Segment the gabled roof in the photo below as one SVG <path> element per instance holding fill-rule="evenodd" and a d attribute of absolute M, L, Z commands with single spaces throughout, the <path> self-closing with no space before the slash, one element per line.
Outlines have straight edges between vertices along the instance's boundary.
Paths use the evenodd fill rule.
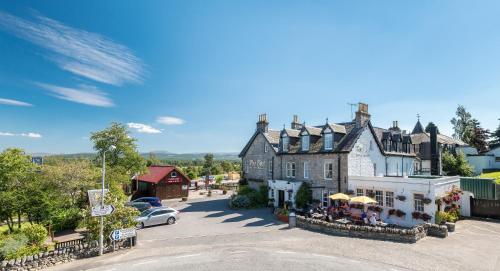
<path fill-rule="evenodd" d="M 342 125 L 336 124 L 325 124 L 322 128 L 322 129 L 321 133 L 325 133 L 324 132 L 328 127 L 332 132 L 346 134 L 346 127 Z"/>
<path fill-rule="evenodd" d="M 149 166 L 148 169 L 148 173 L 138 176 L 134 179 L 145 182 L 155 183 L 155 184 L 159 182 L 163 179 L 174 170 L 180 174 L 185 178 L 189 180 L 190 179 L 186 176 L 179 170 L 174 166 Z"/>
<path fill-rule="evenodd" d="M 460 140 L 454 139 L 448 136 L 441 134 L 437 134 L 437 139 L 438 143 L 452 145 L 464 146 L 467 145 L 467 144 Z M 413 134 L 411 135 L 411 139 L 413 144 L 420 144 L 426 142 L 430 142 L 430 134 L 428 133 L 421 133 L 417 134 Z"/>
<path fill-rule="evenodd" d="M 272 147 L 273 151 L 276 152 L 278 151 L 279 142 L 280 138 L 280 131 L 272 130 L 269 129 L 268 132 L 266 132 L 262 133 L 264 137 Z M 239 156 L 240 158 L 244 156 L 255 139 L 260 133 L 261 132 L 256 131 L 252 136 L 243 149 L 240 153 Z"/>
<path fill-rule="evenodd" d="M 419 120 L 418 120 L 414 128 L 411 133 L 412 134 L 416 134 L 423 133 L 425 132 L 423 127 Z"/>
<path fill-rule="evenodd" d="M 321 128 L 308 126 L 304 126 L 300 132 L 301 134 L 304 131 L 308 131 L 306 132 L 310 135 L 318 136 L 321 136 L 322 129 Z"/>
<path fill-rule="evenodd" d="M 280 134 L 280 135 L 284 135 L 282 134 L 286 133 L 288 137 L 296 137 L 298 138 L 300 134 L 300 130 L 292 129 L 283 129 Z"/>

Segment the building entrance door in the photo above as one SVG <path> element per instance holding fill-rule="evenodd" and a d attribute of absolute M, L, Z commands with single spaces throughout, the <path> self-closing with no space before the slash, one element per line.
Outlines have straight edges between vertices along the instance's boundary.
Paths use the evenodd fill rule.
<path fill-rule="evenodd" d="M 283 206 L 284 208 L 284 203 L 285 191 L 283 190 L 278 190 L 278 207 L 282 208 Z"/>

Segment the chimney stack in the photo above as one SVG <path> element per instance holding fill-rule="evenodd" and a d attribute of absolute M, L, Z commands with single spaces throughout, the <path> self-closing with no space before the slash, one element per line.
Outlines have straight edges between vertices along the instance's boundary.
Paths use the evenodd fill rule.
<path fill-rule="evenodd" d="M 440 176 L 442 172 L 441 171 L 441 165 L 440 160 L 441 160 L 439 147 L 437 139 L 437 128 L 438 127 L 431 123 L 430 128 L 430 141 L 431 147 L 430 145 L 431 157 L 431 175 Z"/>
<path fill-rule="evenodd" d="M 259 121 L 257 123 L 257 131 L 260 132 L 265 133 L 263 132 L 268 132 L 268 127 L 269 123 L 266 114 L 260 114 L 259 117 Z"/>
<path fill-rule="evenodd" d="M 389 128 L 389 130 L 397 132 L 401 132 L 401 131 L 398 125 L 398 121 L 393 121 L 392 127 Z"/>
<path fill-rule="evenodd" d="M 357 128 L 358 127 L 364 126 L 366 123 L 366 122 L 370 120 L 370 115 L 368 112 L 368 104 L 363 103 L 359 102 L 361 103 L 358 103 L 358 110 L 356 113 L 355 120 Z"/>
<path fill-rule="evenodd" d="M 299 119 L 298 115 L 294 115 L 293 118 L 292 122 L 291 123 L 291 129 L 295 129 L 298 130 L 302 129 L 302 125 L 299 121 Z"/>

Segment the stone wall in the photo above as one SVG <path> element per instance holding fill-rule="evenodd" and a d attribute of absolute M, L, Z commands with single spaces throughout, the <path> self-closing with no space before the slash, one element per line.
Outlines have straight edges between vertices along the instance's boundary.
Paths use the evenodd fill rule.
<path fill-rule="evenodd" d="M 91 245 L 76 245 L 71 247 L 40 253 L 35 255 L 25 256 L 21 258 L 10 260 L 5 260 L 1 262 L 0 269 L 2 271 L 19 271 L 38 270 L 59 264 L 68 262 L 83 258 L 96 257 L 99 253 L 99 249 L 96 242 Z M 117 244 L 116 248 L 110 247 L 106 247 L 105 253 L 106 253 L 125 248 L 126 242 L 123 242 L 119 247 Z"/>
<path fill-rule="evenodd" d="M 267 180 L 271 179 L 269 171 L 269 165 L 274 158 L 274 164 L 273 168 L 274 172 L 274 178 L 279 180 L 280 165 L 278 159 L 276 159 L 276 154 L 272 147 L 265 138 L 263 134 L 259 133 L 256 137 L 250 146 L 245 155 L 242 159 L 242 163 L 244 175 L 242 176 L 249 181 L 250 186 L 257 189 L 261 185 L 267 185 Z M 268 147 L 266 153 L 265 148 L 266 144 Z"/>
<path fill-rule="evenodd" d="M 446 226 L 440 226 L 427 223 L 416 226 L 410 229 L 388 228 L 365 226 L 361 226 L 349 224 L 347 225 L 335 223 L 330 223 L 325 221 L 297 216 L 297 227 L 318 232 L 339 236 L 351 237 L 380 240 L 407 243 L 415 243 L 419 240 L 429 235 L 443 238 L 447 236 L 447 230 Z"/>

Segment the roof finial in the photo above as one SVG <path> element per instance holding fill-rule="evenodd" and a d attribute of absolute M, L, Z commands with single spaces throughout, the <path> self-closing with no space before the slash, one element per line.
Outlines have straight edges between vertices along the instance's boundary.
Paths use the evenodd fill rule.
<path fill-rule="evenodd" d="M 283 130 L 287 129 L 286 128 L 286 124 L 283 124 Z"/>
<path fill-rule="evenodd" d="M 419 122 L 420 119 L 420 115 L 421 114 L 417 113 L 417 118 Z"/>
<path fill-rule="evenodd" d="M 326 124 L 328 124 L 328 116 L 326 119 Z"/>

